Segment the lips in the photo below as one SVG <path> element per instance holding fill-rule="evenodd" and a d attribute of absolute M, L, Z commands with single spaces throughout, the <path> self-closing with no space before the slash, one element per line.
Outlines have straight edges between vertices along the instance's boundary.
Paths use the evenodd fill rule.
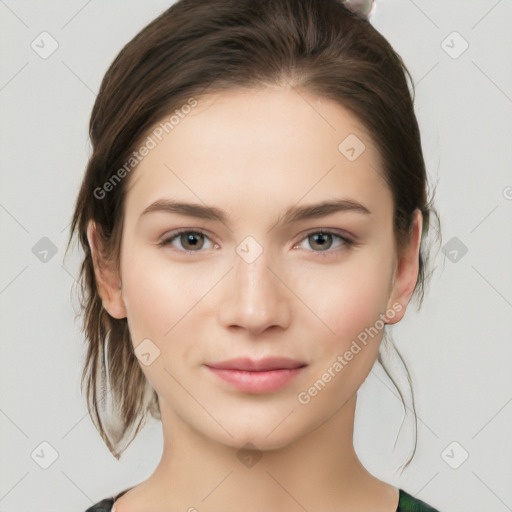
<path fill-rule="evenodd" d="M 217 363 L 210 364 L 206 365 L 211 368 L 233 370 L 249 371 L 253 372 L 277 370 L 282 369 L 294 369 L 306 366 L 306 364 L 297 360 L 281 357 L 269 357 L 258 360 L 254 360 L 249 358 L 237 358 Z"/>
<path fill-rule="evenodd" d="M 297 360 L 279 357 L 268 357 L 263 359 L 255 360 L 248 358 L 238 358 L 211 364 L 205 365 L 214 375 L 238 390 L 248 393 L 267 393 L 279 390 L 284 387 L 307 366 L 307 364 Z"/>

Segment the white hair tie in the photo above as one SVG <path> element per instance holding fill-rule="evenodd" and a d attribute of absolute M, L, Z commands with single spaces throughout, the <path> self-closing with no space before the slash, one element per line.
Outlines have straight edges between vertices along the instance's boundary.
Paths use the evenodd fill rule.
<path fill-rule="evenodd" d="M 368 19 L 374 10 L 376 1 L 374 0 L 341 0 L 341 3 L 349 10 L 357 15 L 362 17 Z"/>

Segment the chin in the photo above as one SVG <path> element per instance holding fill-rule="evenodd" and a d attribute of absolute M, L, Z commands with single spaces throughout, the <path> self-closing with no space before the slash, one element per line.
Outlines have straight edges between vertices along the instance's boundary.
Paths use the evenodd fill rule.
<path fill-rule="evenodd" d="M 249 449 L 251 446 L 260 451 L 278 450 L 286 447 L 307 434 L 308 430 L 306 424 L 302 430 L 299 425 L 293 425 L 286 421 L 282 422 L 282 417 L 277 421 L 271 421 L 257 425 L 253 424 L 225 423 L 225 427 L 232 437 L 223 430 L 216 429 L 215 433 L 211 432 L 202 434 L 218 442 L 236 449 Z"/>
<path fill-rule="evenodd" d="M 238 450 L 249 450 L 253 449 L 259 451 L 266 451 L 279 450 L 285 448 L 294 441 L 297 440 L 293 437 L 288 436 L 284 437 L 273 436 L 267 437 L 268 432 L 262 433 L 241 436 L 225 439 L 227 445 Z"/>

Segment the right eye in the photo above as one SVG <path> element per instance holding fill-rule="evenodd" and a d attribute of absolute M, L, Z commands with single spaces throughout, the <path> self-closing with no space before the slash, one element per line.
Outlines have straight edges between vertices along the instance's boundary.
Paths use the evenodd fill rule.
<path fill-rule="evenodd" d="M 158 245 L 161 247 L 165 247 L 170 245 L 175 248 L 176 248 L 182 252 L 190 253 L 201 252 L 200 249 L 204 248 L 204 243 L 205 239 L 209 240 L 208 236 L 204 232 L 195 230 L 184 229 L 183 229 L 169 233 Z M 174 241 L 178 241 L 181 246 L 181 248 L 174 245 Z"/>

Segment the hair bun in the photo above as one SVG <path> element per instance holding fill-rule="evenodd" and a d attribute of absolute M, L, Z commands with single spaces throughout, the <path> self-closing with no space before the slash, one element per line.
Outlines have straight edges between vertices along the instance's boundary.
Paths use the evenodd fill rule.
<path fill-rule="evenodd" d="M 376 0 L 340 0 L 341 3 L 349 10 L 355 14 L 365 19 L 369 19 L 369 18 L 373 11 L 375 6 Z"/>

